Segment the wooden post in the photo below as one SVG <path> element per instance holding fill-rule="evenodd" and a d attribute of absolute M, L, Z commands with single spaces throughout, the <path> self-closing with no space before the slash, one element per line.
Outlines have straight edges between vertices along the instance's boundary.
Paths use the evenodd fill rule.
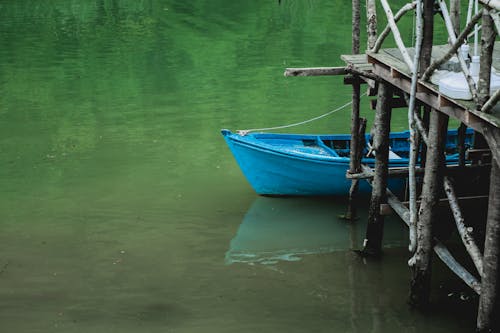
<path fill-rule="evenodd" d="M 377 23 L 376 4 L 376 0 L 366 0 L 367 28 L 367 49 L 371 49 L 374 47 L 377 40 Z"/>
<path fill-rule="evenodd" d="M 393 93 L 391 85 L 381 82 L 379 85 L 378 98 L 374 123 L 375 135 L 374 133 L 373 147 L 376 154 L 375 171 L 374 178 L 372 184 L 373 188 L 368 215 L 368 222 L 363 252 L 368 255 L 376 256 L 381 254 L 381 250 L 383 234 L 384 218 L 380 213 L 380 205 L 386 202 L 386 194 L 388 170 L 389 139 L 391 112 L 391 101 Z"/>
<path fill-rule="evenodd" d="M 500 313 L 498 295 L 499 297 L 498 282 L 499 278 L 500 240 L 500 169 L 498 161 L 492 164 L 490 179 L 490 187 L 486 234 L 483 262 L 484 275 L 479 303 L 477 322 L 477 332 L 489 332 L 498 331 L 500 324 Z"/>
<path fill-rule="evenodd" d="M 431 121 L 429 117 L 437 118 L 433 122 L 432 130 L 433 132 L 432 148 L 428 146 L 422 147 L 421 158 L 421 167 L 425 165 L 424 184 L 422 191 L 422 196 L 423 200 L 420 206 L 419 216 L 417 220 L 417 248 L 414 255 L 409 262 L 412 273 L 412 278 L 410 284 L 410 304 L 418 308 L 422 308 L 426 306 L 429 301 L 430 290 L 432 243 L 432 219 L 434 211 L 432 205 L 438 200 L 430 201 L 427 196 L 432 195 L 432 199 L 436 199 L 437 195 L 437 184 L 441 183 L 437 177 L 440 165 L 439 156 L 439 148 L 443 149 L 437 140 L 442 118 L 440 117 L 446 117 L 436 112 L 430 112 L 429 106 L 424 106 L 424 123 L 428 129 L 428 125 Z M 423 35 L 422 48 L 420 52 L 420 71 L 424 71 L 430 66 L 432 50 L 432 43 L 434 32 L 434 0 L 423 0 Z M 446 127 L 443 134 L 446 138 Z M 424 130 L 422 134 L 422 136 L 426 135 Z M 421 211 L 424 206 L 426 211 Z"/>
<path fill-rule="evenodd" d="M 360 162 L 357 157 L 359 155 L 358 150 L 360 145 L 358 135 L 360 123 L 360 85 L 359 78 L 355 77 L 352 87 L 352 99 L 351 122 L 351 130 L 350 153 L 350 160 L 349 173 L 354 174 L 360 172 Z M 346 220 L 354 220 L 357 218 L 356 203 L 356 196 L 359 185 L 357 180 L 352 180 L 349 195 L 349 200 L 346 214 L 342 217 Z"/>
<path fill-rule="evenodd" d="M 453 26 L 455 33 L 457 37 L 460 33 L 460 0 L 450 0 L 450 15 Z"/>
<path fill-rule="evenodd" d="M 419 212 L 419 219 L 417 227 L 417 249 L 415 254 L 411 261 L 412 278 L 410 289 L 410 304 L 415 307 L 423 309 L 429 303 L 431 272 L 431 259 L 433 244 L 432 224 L 435 216 L 439 195 L 441 188 L 444 163 L 444 148 L 446 141 L 447 132 L 448 116 L 437 111 L 432 111 L 430 117 L 430 126 L 428 136 L 429 141 L 426 159 L 426 163 L 422 193 L 422 200 Z"/>
<path fill-rule="evenodd" d="M 423 0 L 423 39 L 420 56 L 420 70 L 423 71 L 427 69 L 430 66 L 432 49 L 433 34 L 434 18 L 433 19 L 434 11 L 434 0 Z M 424 104 L 423 111 L 423 121 L 427 128 L 429 128 L 430 107 Z M 423 146 L 421 152 L 421 166 L 424 167 L 426 163 L 427 150 L 427 146 Z"/>
<path fill-rule="evenodd" d="M 360 50 L 360 0 L 352 0 L 352 54 L 359 54 Z"/>
<path fill-rule="evenodd" d="M 478 110 L 489 98 L 490 94 L 489 90 L 490 86 L 490 76 L 491 72 L 493 48 L 496 35 L 495 33 L 493 20 L 487 10 L 483 8 L 481 43 L 480 70 L 478 84 Z"/>
<path fill-rule="evenodd" d="M 353 151 L 353 144 L 351 139 L 351 164 L 354 157 L 354 167 L 358 168 L 357 173 L 361 172 L 361 161 L 363 154 L 363 150 L 365 142 L 365 133 L 367 122 L 366 118 L 359 118 L 359 130 L 357 136 L 358 137 L 357 141 L 356 154 L 352 157 Z M 346 220 L 353 220 L 357 219 L 357 197 L 359 185 L 359 179 L 352 179 L 351 185 L 349 193 L 349 199 L 348 206 L 346 214 L 340 217 Z M 352 174 L 350 171 L 348 173 Z"/>
<path fill-rule="evenodd" d="M 458 129 L 457 138 L 457 142 L 459 158 L 458 162 L 459 166 L 465 166 L 465 157 L 466 149 L 465 142 L 467 126 L 465 124 L 461 123 Z"/>
<path fill-rule="evenodd" d="M 360 161 L 357 157 L 359 156 L 358 149 L 360 149 L 359 137 L 360 119 L 360 84 L 359 77 L 355 76 L 352 85 L 352 100 L 351 123 L 350 159 L 349 173 L 353 174 L 361 172 Z M 359 0 L 352 0 L 352 54 L 359 54 L 360 50 L 360 4 Z M 357 218 L 356 203 L 356 198 L 359 185 L 359 181 L 355 179 L 351 181 L 351 185 L 349 193 L 349 199 L 347 211 L 343 218 L 347 220 L 354 220 Z"/>
<path fill-rule="evenodd" d="M 415 170 L 418 157 L 419 143 L 417 139 L 417 131 L 415 122 L 416 104 L 416 91 L 419 71 L 420 53 L 423 37 L 422 5 L 420 1 L 417 3 L 416 18 L 416 38 L 415 45 L 414 66 L 412 69 L 412 77 L 410 95 L 408 106 L 408 119 L 410 134 L 410 146 L 409 167 L 408 188 L 410 207 L 409 246 L 409 252 L 414 253 L 416 249 L 416 235 L 417 213 L 417 195 Z"/>
<path fill-rule="evenodd" d="M 423 17 L 424 22 L 423 25 L 423 41 L 421 53 L 420 66 L 422 70 L 426 69 L 430 65 L 432 49 L 433 32 L 434 20 L 433 16 L 434 14 L 434 0 L 424 0 Z"/>

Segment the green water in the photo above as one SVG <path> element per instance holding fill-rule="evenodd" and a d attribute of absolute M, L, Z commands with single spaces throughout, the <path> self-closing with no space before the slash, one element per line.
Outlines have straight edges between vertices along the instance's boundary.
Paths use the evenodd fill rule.
<path fill-rule="evenodd" d="M 359 248 L 364 234 L 364 217 L 352 227 L 335 217 L 344 212 L 345 203 L 338 199 L 294 199 L 258 198 L 243 178 L 218 131 L 222 128 L 236 129 L 273 126 L 305 120 L 334 109 L 350 100 L 350 91 L 340 77 L 316 78 L 283 78 L 284 67 L 342 65 L 340 54 L 350 53 L 350 3 L 346 1 L 237 1 L 124 0 L 68 1 L 0 0 L 0 331 L 5 332 L 459 332 L 474 328 L 474 314 L 462 314 L 474 305 L 456 296 L 463 287 L 445 272 L 435 276 L 434 310 L 427 314 L 412 312 L 406 304 L 409 278 L 404 229 L 396 219 L 387 222 L 385 257 L 381 262 L 363 261 L 348 249 Z M 323 121 L 298 128 L 294 132 L 348 132 L 350 115 L 346 109 Z M 404 112 L 395 115 L 394 130 L 405 128 Z M 405 36 L 411 36 L 411 18 L 403 29 Z M 372 118 L 365 99 L 363 113 Z"/>

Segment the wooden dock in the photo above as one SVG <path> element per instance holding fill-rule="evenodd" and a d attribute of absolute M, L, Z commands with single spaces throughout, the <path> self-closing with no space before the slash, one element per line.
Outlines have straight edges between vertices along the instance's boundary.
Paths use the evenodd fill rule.
<path fill-rule="evenodd" d="M 476 109 L 475 103 L 470 100 L 465 100 L 453 99 L 439 92 L 438 86 L 430 82 L 418 81 L 416 98 L 421 102 L 453 118 L 458 120 L 467 126 L 482 134 L 490 132 L 495 133 L 495 128 L 500 128 L 500 105 L 496 105 L 491 111 L 491 113 L 486 113 Z M 400 51 L 396 48 L 390 48 L 388 49 L 381 49 L 378 53 L 368 52 L 365 54 L 343 55 L 340 58 L 346 62 L 346 68 L 352 68 L 361 73 L 372 74 L 396 87 L 409 95 L 411 87 L 411 72 L 406 64 Z M 496 42 L 494 47 L 492 67 L 500 74 L 500 42 Z M 438 45 L 432 47 L 432 59 L 438 59 L 448 52 L 450 45 Z M 359 77 L 371 87 L 375 85 L 374 80 L 366 77 L 361 76 Z M 498 145 L 493 149 L 494 153 L 500 151 L 500 140 L 495 140 Z M 408 53 L 413 57 L 414 52 L 414 48 L 407 48 Z M 497 135 L 496 139 L 500 139 Z"/>
<path fill-rule="evenodd" d="M 466 125 L 481 133 L 484 126 L 500 127 L 500 107 L 494 108 L 492 113 L 486 113 L 476 110 L 476 106 L 473 101 L 460 100 L 450 98 L 440 93 L 438 88 L 435 84 L 428 82 L 418 81 L 417 92 L 416 98 L 427 105 L 448 115 L 459 120 Z M 404 61 L 400 51 L 396 48 L 383 49 L 378 53 L 367 52 L 367 62 L 372 65 L 371 72 L 378 76 L 385 81 L 409 94 L 411 85 L 411 74 L 410 70 Z M 432 47 L 432 59 L 438 59 L 444 55 L 450 48 L 447 44 Z M 500 73 L 500 42 L 496 42 L 495 46 L 493 60 L 493 68 L 498 68 Z M 413 56 L 414 48 L 408 48 L 408 53 Z M 361 66 L 366 69 L 366 64 Z"/>
<path fill-rule="evenodd" d="M 353 180 L 346 218 L 355 221 L 356 191 L 358 180 L 365 179 L 371 183 L 373 189 L 370 203 L 366 237 L 362 251 L 365 255 L 378 256 L 381 252 L 384 218 L 388 205 L 409 226 L 409 248 L 411 258 L 408 263 L 412 273 L 410 288 L 410 304 L 417 308 L 426 308 L 430 300 L 431 261 L 432 251 L 460 278 L 479 295 L 477 332 L 500 331 L 500 108 L 497 104 L 500 99 L 500 89 L 490 95 L 490 69 L 500 72 L 500 42 L 494 42 L 500 30 L 500 0 L 479 0 L 483 7 L 474 14 L 471 7 L 467 25 L 460 31 L 460 0 L 450 0 L 450 10 L 444 0 L 419 0 L 406 4 L 394 15 L 387 0 L 380 0 L 389 23 L 378 37 L 375 0 L 366 0 L 367 51 L 360 55 L 360 0 L 352 0 L 353 42 L 352 54 L 340 56 L 346 63 L 345 67 L 286 69 L 286 76 L 344 75 L 344 83 L 352 85 L 351 164 L 346 176 Z M 396 173 L 388 169 L 388 139 L 392 109 L 406 107 L 411 135 L 410 141 L 411 149 L 408 168 L 395 172 L 399 175 L 409 178 L 409 202 L 402 202 L 386 188 L 388 178 Z M 437 208 L 443 201 L 448 203 L 464 247 L 475 267 L 475 271 L 471 272 L 455 259 L 444 243 L 437 239 L 433 231 Z M 450 98 L 439 91 L 439 87 L 429 80 L 433 72 L 454 55 L 456 56 L 473 98 L 469 101 Z M 374 170 L 360 164 L 365 122 L 359 115 L 360 86 L 363 82 L 368 84 L 370 97 L 377 95 L 377 101 L 371 105 L 376 109 L 373 130 L 373 146 L 376 162 Z M 486 231 L 485 239 L 477 239 L 461 211 L 461 201 L 470 200 L 488 200 L 488 213 L 483 225 Z M 471 198 L 462 196 L 456 191 L 455 184 L 465 177 L 472 166 L 489 178 L 489 192 Z M 479 79 L 474 81 L 469 71 L 466 58 L 458 50 L 476 28 L 474 36 L 480 36 L 476 25 L 481 23 L 481 54 Z M 452 172 L 446 168 L 443 158 L 449 117 L 460 121 L 458 140 L 459 166 Z M 415 48 L 405 48 L 396 23 L 405 13 L 416 11 Z M 449 45 L 433 45 L 434 20 L 441 16 L 444 21 L 450 41 Z M 467 154 L 464 142 L 466 127 L 474 130 L 474 142 Z M 398 48 L 380 48 L 386 36 L 392 32 Z M 417 172 L 423 180 L 417 190 Z M 437 4 L 441 15 L 435 15 Z"/>

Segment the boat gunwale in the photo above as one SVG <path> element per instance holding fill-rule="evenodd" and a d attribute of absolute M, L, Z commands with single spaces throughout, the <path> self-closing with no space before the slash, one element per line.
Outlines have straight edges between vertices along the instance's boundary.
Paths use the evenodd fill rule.
<path fill-rule="evenodd" d="M 284 139 L 288 138 L 291 139 L 294 137 L 298 139 L 301 138 L 327 138 L 330 140 L 331 138 L 346 137 L 350 138 L 350 136 L 345 134 L 337 135 L 324 135 L 302 134 L 287 134 L 265 133 L 247 134 L 255 140 L 259 141 L 259 144 L 251 142 L 253 140 L 246 140 L 245 137 L 239 134 L 228 131 L 227 133 L 222 132 L 226 138 L 235 144 L 248 147 L 255 150 L 281 156 L 285 156 L 291 158 L 304 160 L 310 162 L 334 165 L 348 165 L 351 158 L 331 155 L 317 155 L 278 149 L 273 145 L 260 140 L 256 135 L 264 135 L 270 138 L 274 137 Z M 409 159 L 407 158 L 402 157 L 395 159 L 388 159 L 392 167 L 402 167 L 407 166 Z M 364 157 L 361 162 L 373 166 L 375 163 L 375 158 L 368 158 Z M 341 140 L 348 140 L 342 138 Z"/>

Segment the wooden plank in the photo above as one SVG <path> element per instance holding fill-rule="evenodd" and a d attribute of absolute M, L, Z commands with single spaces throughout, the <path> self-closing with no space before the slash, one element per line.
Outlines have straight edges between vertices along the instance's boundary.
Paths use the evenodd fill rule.
<path fill-rule="evenodd" d="M 437 86 L 431 83 L 419 81 L 418 86 L 417 99 L 430 106 L 452 117 L 461 121 L 478 132 L 483 133 L 483 126 L 488 125 L 492 125 L 497 128 L 500 127 L 500 111 L 498 108 L 489 114 L 475 110 L 475 106 L 472 102 L 452 99 L 439 93 Z M 377 54 L 371 53 L 368 54 L 368 61 L 373 64 L 373 73 L 391 84 L 407 93 L 410 93 L 411 84 L 410 75 L 405 69 L 406 65 L 388 53 L 395 51 L 384 49 L 382 53 Z M 395 77 L 394 72 L 396 71 L 400 74 Z M 444 101 L 446 101 L 446 105 L 442 105 Z"/>
<path fill-rule="evenodd" d="M 348 55 L 341 55 L 340 58 L 344 61 L 350 63 L 367 63 L 367 55 L 365 54 L 352 54 Z"/>
<path fill-rule="evenodd" d="M 491 160 L 492 154 L 490 149 L 469 149 L 466 153 L 466 158 L 472 161 L 491 162 Z"/>
<path fill-rule="evenodd" d="M 373 63 L 377 62 L 382 63 L 391 70 L 393 76 L 396 69 L 401 75 L 402 74 L 410 80 L 411 74 L 403 60 L 401 54 L 397 48 L 391 48 L 389 49 L 383 49 L 378 53 L 372 53 L 368 52 L 368 62 Z M 484 121 L 493 125 L 496 127 L 500 127 L 500 107 L 495 108 L 491 113 L 491 117 L 486 113 L 476 110 L 476 104 L 472 101 L 456 100 L 443 96 L 443 97 L 452 101 L 453 105 L 472 113 L 481 119 L 480 122 Z M 432 50 L 432 58 L 440 58 L 451 48 L 447 45 L 435 45 Z M 493 61 L 492 63 L 494 68 L 500 68 L 500 42 L 496 42 L 494 45 L 493 56 Z M 419 84 L 422 84 L 434 90 L 436 95 L 441 95 L 437 86 L 429 82 L 424 82 L 420 81 Z M 407 50 L 410 55 L 414 53 L 413 47 Z M 439 109 L 439 103 L 433 103 L 432 106 Z"/>
<path fill-rule="evenodd" d="M 462 166 L 458 165 L 448 165 L 444 170 L 444 174 L 447 175 L 454 176 L 466 173 L 467 172 L 478 172 L 487 171 L 492 166 L 489 163 L 479 164 L 474 164 Z M 353 174 L 347 173 L 346 176 L 347 179 L 369 179 L 373 178 L 374 174 L 372 169 L 366 166 L 361 172 L 357 174 Z M 409 173 L 408 168 L 389 168 L 388 173 L 389 177 L 394 178 L 407 177 Z M 425 168 L 417 167 L 415 171 L 417 175 L 421 175 L 425 173 Z M 491 152 L 490 150 L 487 151 Z"/>
<path fill-rule="evenodd" d="M 314 76 L 335 75 L 343 75 L 347 74 L 345 67 L 315 67 L 311 68 L 285 68 L 284 76 Z"/>

